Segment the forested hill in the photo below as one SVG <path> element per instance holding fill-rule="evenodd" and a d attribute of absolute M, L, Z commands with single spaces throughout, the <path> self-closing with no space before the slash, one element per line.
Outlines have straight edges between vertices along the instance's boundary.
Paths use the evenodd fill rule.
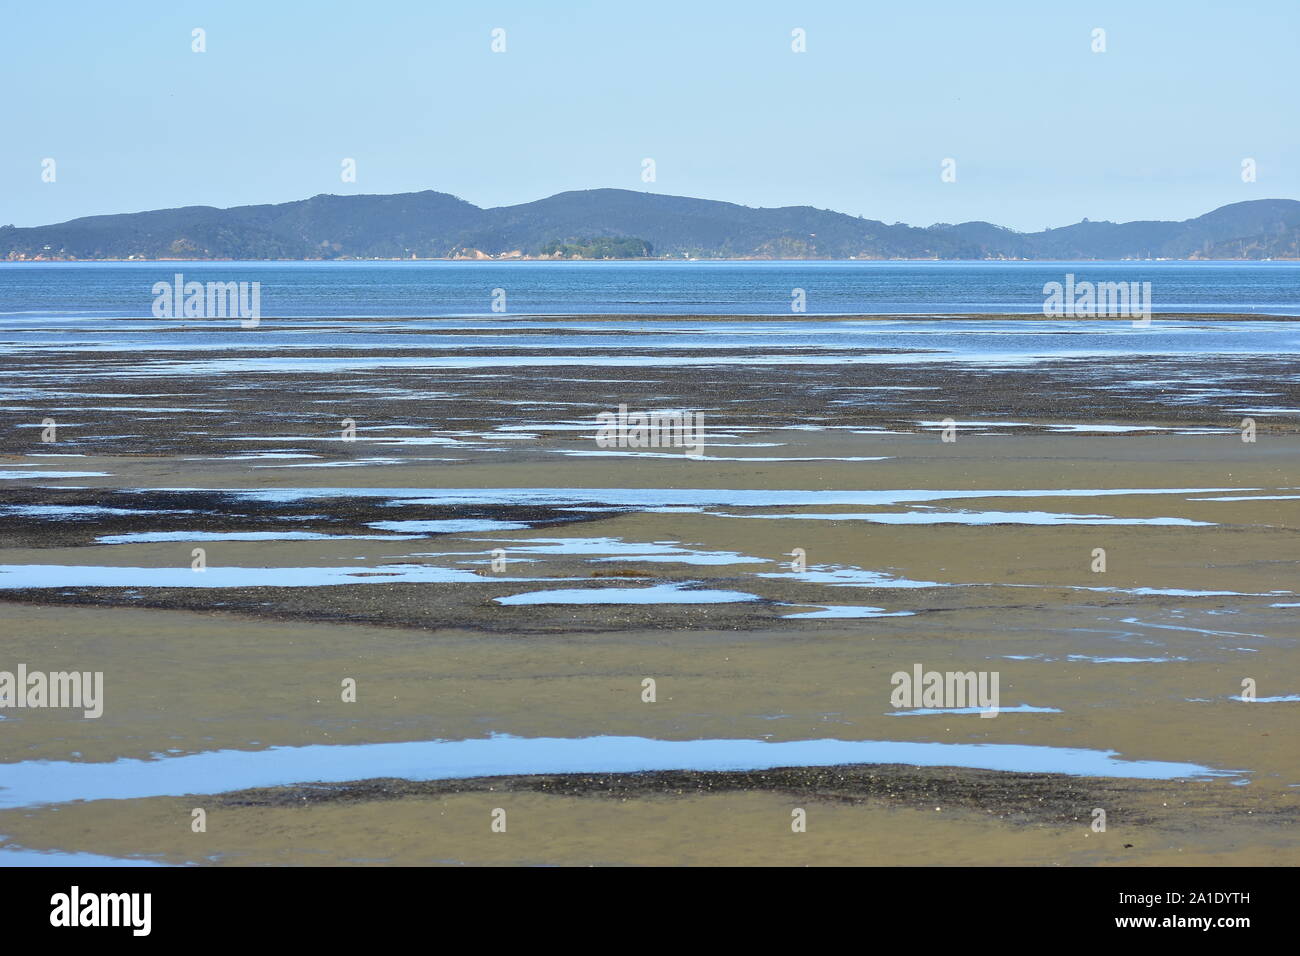
<path fill-rule="evenodd" d="M 432 191 L 389 195 L 320 195 L 296 202 L 219 209 L 201 206 L 92 217 L 32 228 L 0 227 L 0 259 L 325 259 L 348 258 L 581 258 L 690 257 L 703 258 L 949 259 L 1300 258 L 1300 200 L 1270 199 L 1234 203 L 1186 221 L 1084 222 L 1040 232 L 1022 233 L 981 221 L 920 227 L 886 223 L 810 207 L 753 208 L 730 203 L 615 189 L 564 192 L 529 204 L 483 209 L 451 195 Z"/>

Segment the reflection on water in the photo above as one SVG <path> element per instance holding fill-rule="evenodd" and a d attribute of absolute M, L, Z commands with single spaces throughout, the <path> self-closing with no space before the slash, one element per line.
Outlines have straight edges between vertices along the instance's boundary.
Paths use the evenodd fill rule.
<path fill-rule="evenodd" d="M 202 794 L 304 782 L 339 782 L 383 777 L 434 780 L 521 774 L 610 773 L 668 770 L 751 770 L 801 766 L 827 766 L 870 763 L 968 767 L 985 769 L 1147 779 L 1242 775 L 1248 771 L 1217 770 L 1191 763 L 1124 760 L 1114 751 L 1008 744 L 962 744 L 824 739 L 776 742 L 748 739 L 661 740 L 637 737 L 529 738 L 499 735 L 483 739 L 421 741 L 377 744 L 277 747 L 259 751 L 227 750 L 145 760 L 121 758 L 111 763 L 31 761 L 5 765 L 0 808 L 77 800 L 122 799 L 169 795 Z"/>

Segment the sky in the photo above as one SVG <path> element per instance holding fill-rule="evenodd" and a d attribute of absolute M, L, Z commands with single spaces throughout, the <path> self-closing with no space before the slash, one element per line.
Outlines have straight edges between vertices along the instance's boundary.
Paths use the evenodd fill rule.
<path fill-rule="evenodd" d="M 1300 198 L 1300 109 L 1295 70 L 1300 40 L 1300 0 L 1075 2 L 1071 0 L 882 3 L 878 0 L 453 2 L 247 0 L 37 4 L 0 0 L 0 224 L 32 226 L 84 216 L 188 205 L 227 206 L 291 201 L 315 195 L 439 190 L 485 207 L 527 202 L 567 190 L 615 187 L 765 206 L 806 205 L 910 225 L 985 220 L 1027 231 L 1090 220 L 1185 219 L 1246 198 Z M 1254 161 L 1257 180 L 1243 182 L 1242 162 Z M 342 180 L 345 159 L 355 160 L 355 183 Z M 505 52 L 493 52 L 493 30 L 504 30 Z M 794 30 L 804 30 L 806 52 L 792 50 Z M 205 52 L 194 52 L 194 29 L 203 29 Z M 642 180 L 645 159 L 654 160 L 654 182 Z"/>

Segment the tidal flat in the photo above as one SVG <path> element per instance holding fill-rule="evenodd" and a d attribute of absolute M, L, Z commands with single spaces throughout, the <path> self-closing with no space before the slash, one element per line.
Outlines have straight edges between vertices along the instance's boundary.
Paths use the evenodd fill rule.
<path fill-rule="evenodd" d="M 104 672 L 104 716 L 57 708 L 0 708 L 0 865 L 23 850 L 181 864 L 575 864 L 1294 865 L 1300 861 L 1300 701 L 1300 391 L 1293 324 L 1232 317 L 1157 319 L 1148 331 L 1123 324 L 990 320 L 730 320 L 726 331 L 688 316 L 641 322 L 625 317 L 507 321 L 352 322 L 265 322 L 267 333 L 113 328 L 10 342 L 0 383 L 10 403 L 0 478 L 0 667 Z M 668 448 L 597 448 L 597 415 L 623 404 L 634 410 L 689 409 L 704 415 L 704 455 Z M 965 706 L 898 708 L 890 677 L 918 666 L 943 672 L 997 672 L 1001 706 L 992 720 Z"/>

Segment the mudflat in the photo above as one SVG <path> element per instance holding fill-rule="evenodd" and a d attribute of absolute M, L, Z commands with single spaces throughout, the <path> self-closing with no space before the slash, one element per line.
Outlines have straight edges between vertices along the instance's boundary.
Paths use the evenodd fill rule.
<path fill-rule="evenodd" d="M 33 428 L 0 464 L 0 670 L 103 672 L 103 716 L 60 706 L 0 709 L 0 829 L 4 848 L 200 864 L 674 864 L 1296 864 L 1300 658 L 1297 585 L 1300 453 L 1295 374 L 1284 359 L 1198 355 L 922 362 L 881 352 L 870 364 L 723 362 L 630 369 L 614 337 L 591 362 L 528 371 L 377 366 L 300 374 L 277 364 L 134 376 L 129 355 L 100 355 L 93 368 L 71 350 L 15 373 L 29 390 L 19 422 L 62 421 L 52 442 Z M 597 447 L 596 414 L 618 408 L 700 410 L 707 442 L 700 458 L 671 447 Z M 900 701 L 898 675 L 932 672 L 996 676 L 996 714 L 974 701 Z M 412 334 L 399 356 L 450 354 Z M 310 353 L 328 364 L 353 354 L 339 347 Z"/>

